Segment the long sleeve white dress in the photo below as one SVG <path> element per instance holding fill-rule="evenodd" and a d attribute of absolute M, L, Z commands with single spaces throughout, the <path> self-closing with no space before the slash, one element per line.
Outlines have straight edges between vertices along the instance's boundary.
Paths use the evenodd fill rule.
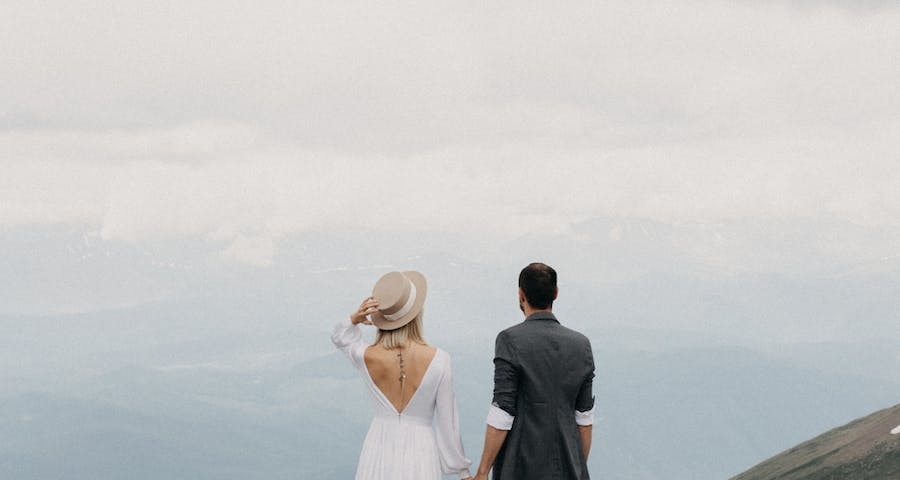
<path fill-rule="evenodd" d="M 374 416 L 363 444 L 355 480 L 440 480 L 443 474 L 470 477 L 469 469 L 471 462 L 465 455 L 458 427 L 458 416 L 452 382 L 450 355 L 439 348 L 426 371 L 418 388 L 402 412 L 398 412 L 373 381 L 365 365 L 364 352 L 368 345 L 362 338 L 361 329 L 348 319 L 337 324 L 332 335 L 332 341 L 338 349 L 344 352 L 361 375 L 373 399 Z"/>

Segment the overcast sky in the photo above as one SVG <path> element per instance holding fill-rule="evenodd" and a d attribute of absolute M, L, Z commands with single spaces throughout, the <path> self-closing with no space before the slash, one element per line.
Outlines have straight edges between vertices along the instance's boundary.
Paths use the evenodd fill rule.
<path fill-rule="evenodd" d="M 443 229 L 506 237 L 603 215 L 636 216 L 671 222 L 712 221 L 742 216 L 839 218 L 875 228 L 900 223 L 900 5 L 895 2 L 729 1 L 603 2 L 441 2 L 238 2 L 146 1 L 30 2 L 7 0 L 0 5 L 0 228 L 77 223 L 105 238 L 139 242 L 150 237 L 204 237 L 252 250 L 291 233 L 338 228 Z"/>

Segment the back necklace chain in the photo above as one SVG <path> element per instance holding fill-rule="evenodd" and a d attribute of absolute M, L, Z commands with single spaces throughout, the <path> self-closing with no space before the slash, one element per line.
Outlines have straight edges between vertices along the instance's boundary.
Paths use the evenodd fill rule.
<path fill-rule="evenodd" d="M 405 397 L 405 382 L 407 375 L 405 369 L 404 358 L 403 360 L 402 351 L 403 347 L 400 347 L 397 352 L 397 358 L 398 358 L 400 374 L 399 379 L 401 389 L 400 404 L 405 407 L 404 403 Z M 401 410 L 398 409 L 398 421 L 401 415 Z M 411 350 L 411 344 L 410 347 Z"/>

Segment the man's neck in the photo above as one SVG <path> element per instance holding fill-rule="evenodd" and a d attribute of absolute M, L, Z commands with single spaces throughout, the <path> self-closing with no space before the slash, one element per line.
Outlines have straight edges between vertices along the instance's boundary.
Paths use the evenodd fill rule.
<path fill-rule="evenodd" d="M 526 318 L 536 313 L 552 313 L 552 308 L 544 309 L 532 309 L 526 306 L 524 309 L 524 313 Z"/>

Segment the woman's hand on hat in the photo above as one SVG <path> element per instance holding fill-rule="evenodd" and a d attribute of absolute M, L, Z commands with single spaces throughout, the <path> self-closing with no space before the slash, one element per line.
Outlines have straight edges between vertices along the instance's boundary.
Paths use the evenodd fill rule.
<path fill-rule="evenodd" d="M 367 316 L 378 311 L 378 302 L 371 296 L 363 300 L 359 308 L 355 312 L 351 313 L 350 318 L 351 322 L 355 325 L 362 323 L 368 325 L 372 325 L 372 321 Z"/>

